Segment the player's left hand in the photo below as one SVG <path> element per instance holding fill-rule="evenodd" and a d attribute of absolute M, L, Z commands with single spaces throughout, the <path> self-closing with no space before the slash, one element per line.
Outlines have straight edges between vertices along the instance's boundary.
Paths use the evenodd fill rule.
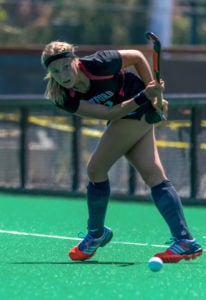
<path fill-rule="evenodd" d="M 167 119 L 168 109 L 168 101 L 164 99 L 162 101 L 162 110 L 164 118 Z"/>
<path fill-rule="evenodd" d="M 162 79 L 159 84 L 156 80 L 152 80 L 154 81 L 149 82 L 147 86 L 146 87 L 144 92 L 146 97 L 150 100 L 155 109 L 156 109 L 158 101 L 156 100 L 161 97 L 164 90 L 164 82 Z"/>
<path fill-rule="evenodd" d="M 165 83 L 161 78 L 159 85 L 156 81 L 156 93 L 157 93 L 155 98 L 151 101 L 151 103 L 154 109 L 155 109 L 162 119 L 162 120 L 166 120 L 167 119 L 168 105 L 168 101 L 164 99 L 163 98 L 163 92 L 165 87 Z"/>

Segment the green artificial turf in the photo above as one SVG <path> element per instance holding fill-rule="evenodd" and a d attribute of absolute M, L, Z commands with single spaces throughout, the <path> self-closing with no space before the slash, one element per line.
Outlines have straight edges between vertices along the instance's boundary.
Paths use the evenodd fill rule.
<path fill-rule="evenodd" d="M 176 264 L 165 264 L 160 272 L 153 272 L 148 269 L 147 261 L 157 252 L 165 250 L 164 242 L 169 239 L 170 235 L 167 227 L 154 205 L 150 204 L 120 202 L 112 200 L 109 205 L 107 217 L 107 225 L 113 229 L 114 235 L 112 242 L 105 247 L 98 249 L 97 253 L 91 260 L 84 262 L 73 262 L 67 257 L 68 250 L 78 242 L 78 232 L 86 230 L 87 214 L 86 203 L 84 199 L 69 199 L 54 197 L 0 194 L 0 300 L 31 300 L 35 299 L 46 300 L 56 299 L 61 300 L 70 299 L 83 300 L 109 300 L 124 299 L 157 300 L 161 299 L 174 300 L 206 299 L 206 291 L 205 287 L 206 277 L 206 259 L 204 255 L 192 261 L 182 261 Z M 206 241 L 205 222 L 205 207 L 196 207 L 184 207 L 185 214 L 192 232 L 202 245 L 204 250 Z"/>

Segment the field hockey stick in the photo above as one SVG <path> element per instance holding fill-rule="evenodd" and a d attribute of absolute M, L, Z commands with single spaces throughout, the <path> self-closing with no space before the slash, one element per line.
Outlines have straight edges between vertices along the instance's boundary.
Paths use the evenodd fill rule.
<path fill-rule="evenodd" d="M 160 40 L 157 35 L 156 35 L 152 32 L 146 32 L 146 36 L 148 40 L 152 42 L 153 46 L 153 70 L 155 78 L 156 79 L 159 84 L 160 82 L 161 75 L 160 71 L 160 67 L 161 49 L 161 44 Z M 167 118 L 163 115 L 162 106 L 162 102 L 163 96 L 162 93 L 160 97 L 157 97 L 157 104 L 160 109 L 162 109 L 158 112 L 160 115 L 161 119 L 165 119 Z"/>

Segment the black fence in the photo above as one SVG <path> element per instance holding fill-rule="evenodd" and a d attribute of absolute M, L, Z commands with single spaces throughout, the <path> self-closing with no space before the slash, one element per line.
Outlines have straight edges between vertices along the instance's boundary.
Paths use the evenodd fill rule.
<path fill-rule="evenodd" d="M 105 125 L 104 121 L 77 118 L 57 109 L 40 95 L 1 95 L 0 100 L 1 111 L 0 116 L 0 165 L 0 191 L 48 194 L 71 195 L 85 195 L 87 182 L 86 165 L 89 158 L 103 132 Z M 206 95 L 202 94 L 190 95 L 171 94 L 164 97 L 169 100 L 170 106 L 168 121 L 162 126 L 156 126 L 156 134 L 160 155 L 168 176 L 172 180 L 184 202 L 206 204 L 206 169 L 205 165 L 206 157 Z M 112 196 L 125 199 L 150 200 L 150 190 L 144 183 L 139 174 L 135 172 L 122 157 L 112 168 L 110 174 Z"/>

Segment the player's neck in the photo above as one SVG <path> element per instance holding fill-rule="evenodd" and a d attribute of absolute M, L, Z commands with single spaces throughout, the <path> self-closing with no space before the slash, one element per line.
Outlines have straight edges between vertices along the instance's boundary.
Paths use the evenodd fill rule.
<path fill-rule="evenodd" d="M 88 92 L 88 91 L 90 87 L 90 81 L 89 79 L 83 72 L 79 71 L 79 79 L 77 83 L 75 85 L 73 89 L 79 92 L 84 93 Z"/>

